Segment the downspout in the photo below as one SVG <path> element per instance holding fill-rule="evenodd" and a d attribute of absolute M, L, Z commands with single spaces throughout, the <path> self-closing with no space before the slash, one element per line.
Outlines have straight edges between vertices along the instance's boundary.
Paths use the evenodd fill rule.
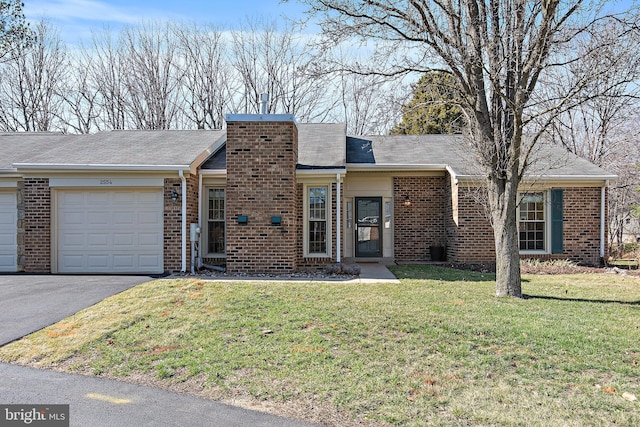
<path fill-rule="evenodd" d="M 336 175 L 337 184 L 336 182 L 337 189 L 336 198 L 336 247 L 337 245 L 336 261 L 338 264 L 341 263 L 341 176 L 339 172 Z"/>
<path fill-rule="evenodd" d="M 608 185 L 608 179 L 601 189 L 601 215 L 600 246 L 600 256 L 604 262 L 605 250 L 605 231 L 606 223 L 605 218 L 606 210 L 605 202 L 606 204 L 606 188 Z"/>
<path fill-rule="evenodd" d="M 198 193 L 198 217 L 197 221 L 202 231 L 201 219 L 202 221 L 202 202 L 203 180 L 202 173 L 199 174 Z M 197 265 L 199 268 L 202 263 L 202 232 L 198 237 L 198 252 Z"/>
<path fill-rule="evenodd" d="M 179 170 L 179 176 L 181 180 L 181 191 L 182 195 L 181 198 L 182 204 L 181 233 L 182 237 L 181 246 L 181 256 L 182 260 L 181 267 L 181 272 L 185 273 L 187 270 L 187 196 L 186 179 L 184 175 L 183 170 Z"/>

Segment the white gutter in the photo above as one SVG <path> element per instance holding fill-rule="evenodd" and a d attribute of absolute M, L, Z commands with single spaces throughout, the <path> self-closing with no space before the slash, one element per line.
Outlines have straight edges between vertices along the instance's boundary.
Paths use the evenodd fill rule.
<path fill-rule="evenodd" d="M 609 184 L 607 180 L 601 188 L 601 222 L 600 227 L 601 225 L 600 236 L 600 257 L 604 258 L 605 252 L 605 229 L 606 225 L 605 218 L 606 210 L 605 212 L 606 206 L 605 207 L 606 199 L 606 188 Z"/>
<path fill-rule="evenodd" d="M 181 272 L 185 273 L 187 270 L 186 266 L 187 262 L 187 199 L 186 178 L 185 177 L 182 169 L 178 170 L 181 181 L 182 197 L 182 207 L 181 232 L 182 236 L 181 249 L 182 261 L 181 268 Z"/>
<path fill-rule="evenodd" d="M 147 171 L 161 171 L 190 170 L 190 165 L 146 165 L 124 164 L 40 164 L 14 163 L 13 166 L 18 169 L 32 169 L 36 170 L 51 169 L 74 170 L 124 170 Z"/>
<path fill-rule="evenodd" d="M 337 172 L 336 177 L 336 184 L 337 188 L 336 201 L 336 245 L 337 250 L 336 257 L 336 262 L 339 264 L 341 261 L 341 174 Z"/>
<path fill-rule="evenodd" d="M 325 177 L 334 176 L 337 174 L 345 174 L 345 168 L 332 168 L 330 169 L 296 169 L 296 176 L 304 177 L 308 178 L 313 177 Z"/>
<path fill-rule="evenodd" d="M 346 166 L 347 171 L 381 171 L 379 170 L 388 171 L 429 171 L 445 171 L 448 165 L 442 164 L 414 164 L 410 165 L 402 164 L 393 164 L 381 163 L 371 164 L 349 163 Z"/>

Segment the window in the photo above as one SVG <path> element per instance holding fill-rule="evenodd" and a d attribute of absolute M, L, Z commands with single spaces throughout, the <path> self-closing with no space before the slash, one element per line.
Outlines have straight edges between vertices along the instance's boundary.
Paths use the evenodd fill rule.
<path fill-rule="evenodd" d="M 522 196 L 520 203 L 518 218 L 519 222 L 519 247 L 521 251 L 545 251 L 546 247 L 545 243 L 546 239 L 546 224 L 547 216 L 545 208 L 545 193 L 539 192 L 526 194 Z"/>
<path fill-rule="evenodd" d="M 328 227 L 327 220 L 328 216 L 327 212 L 328 208 L 328 187 L 308 187 L 308 211 L 307 250 L 308 254 L 320 254 L 324 255 L 328 254 L 327 239 L 327 234 Z"/>
<path fill-rule="evenodd" d="M 207 252 L 210 254 L 225 254 L 225 189 L 208 189 L 208 196 L 207 223 Z"/>

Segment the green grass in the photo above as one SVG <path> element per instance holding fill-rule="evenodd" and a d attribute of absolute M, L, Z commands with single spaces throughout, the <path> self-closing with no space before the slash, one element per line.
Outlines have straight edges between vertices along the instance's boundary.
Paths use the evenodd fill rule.
<path fill-rule="evenodd" d="M 640 396 L 640 279 L 602 274 L 523 276 L 524 300 L 495 298 L 494 275 L 424 266 L 393 267 L 402 284 L 282 283 L 211 282 L 192 280 L 159 280 L 141 285 L 22 340 L 0 349 L 0 360 L 46 367 L 55 367 L 145 382 L 225 400 L 241 396 L 273 406 L 282 412 L 329 425 L 348 425 L 353 419 L 404 426 L 441 425 L 561 426 L 640 425 L 640 402 L 622 399 L 625 392 Z M 292 412 L 290 408 L 305 408 L 306 413 Z M 333 409 L 332 416 L 325 416 L 327 406 Z"/>

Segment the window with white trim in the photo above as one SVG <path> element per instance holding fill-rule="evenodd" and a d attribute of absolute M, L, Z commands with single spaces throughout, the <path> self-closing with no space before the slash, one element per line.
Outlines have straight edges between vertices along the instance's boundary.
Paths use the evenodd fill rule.
<path fill-rule="evenodd" d="M 209 188 L 207 192 L 207 253 L 213 255 L 224 255 L 226 245 L 225 238 L 225 190 L 221 188 Z"/>
<path fill-rule="evenodd" d="M 534 192 L 525 194 L 521 196 L 518 213 L 519 241 L 519 247 L 520 251 L 537 251 L 539 252 L 546 251 L 547 247 L 548 214 L 546 209 L 545 196 L 545 192 Z"/>
<path fill-rule="evenodd" d="M 330 228 L 329 221 L 330 214 L 329 209 L 329 190 L 327 186 L 307 186 L 305 205 L 306 213 L 305 256 L 325 256 L 329 255 Z"/>

